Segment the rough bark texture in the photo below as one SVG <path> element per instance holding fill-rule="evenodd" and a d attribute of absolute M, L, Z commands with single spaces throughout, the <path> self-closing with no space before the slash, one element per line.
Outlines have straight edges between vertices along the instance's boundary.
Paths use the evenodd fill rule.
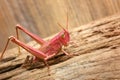
<path fill-rule="evenodd" d="M 0 63 L 0 80 L 7 80 L 5 79 L 12 80 L 72 80 L 119 80 L 120 78 L 120 31 L 120 14 L 116 14 L 116 15 L 109 17 L 93 22 L 90 23 L 86 25 L 81 26 L 78 28 L 72 31 L 71 32 L 71 41 L 73 41 L 65 50 L 71 54 L 77 54 L 80 56 L 75 56 L 71 58 L 67 56 L 66 56 L 62 53 L 61 53 L 54 58 L 50 60 L 49 59 L 50 69 L 51 76 L 48 75 L 47 69 L 43 64 L 42 62 L 39 62 L 30 66 L 27 66 L 27 68 L 24 68 L 20 67 L 23 63 L 26 57 L 29 53 L 24 50 L 21 51 L 22 54 L 19 56 L 18 57 L 16 56 L 18 53 L 16 48 L 10 50 L 5 53 L 4 58 Z M 40 47 L 36 42 L 33 41 L 29 43 L 28 44 L 36 48 Z M 52 37 L 48 38 L 49 39 Z"/>

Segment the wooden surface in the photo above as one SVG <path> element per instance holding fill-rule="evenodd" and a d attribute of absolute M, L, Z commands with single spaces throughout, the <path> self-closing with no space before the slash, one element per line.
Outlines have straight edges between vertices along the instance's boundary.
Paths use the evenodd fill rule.
<path fill-rule="evenodd" d="M 50 60 L 49 59 L 50 69 L 51 76 L 48 76 L 47 68 L 40 62 L 26 68 L 22 68 L 20 67 L 23 63 L 25 59 L 25 58 L 29 53 L 25 52 L 27 51 L 22 50 L 22 54 L 18 57 L 15 56 L 19 53 L 17 53 L 17 48 L 12 49 L 6 52 L 5 57 L 4 55 L 4 60 L 0 62 L 0 80 L 7 80 L 5 79 L 12 80 L 58 80 L 120 80 L 120 14 L 116 14 L 116 15 L 90 23 L 91 24 L 84 25 L 77 28 L 71 32 L 71 40 L 75 43 L 71 43 L 66 49 L 66 51 L 72 54 L 77 54 L 80 56 L 75 56 L 71 58 L 67 56 L 66 56 L 61 53 L 54 58 Z M 36 48 L 40 47 L 39 46 L 38 44 L 33 41 L 29 43 L 28 44 Z M 50 39 L 51 37 L 47 38 Z"/>
<path fill-rule="evenodd" d="M 59 31 L 60 31 L 60 29 L 57 24 L 57 22 L 59 22 L 64 25 L 66 24 L 66 12 L 68 8 L 69 10 L 68 9 L 69 15 L 69 26 L 70 28 L 74 28 L 87 23 L 91 21 L 95 20 L 108 16 L 112 15 L 116 13 L 120 12 L 120 0 L 46 0 L 48 1 L 44 0 L 0 0 L 0 51 L 2 51 L 8 37 L 12 35 L 15 35 L 15 25 L 19 23 L 20 24 L 22 25 L 30 31 L 42 37 L 42 38 L 45 37 L 49 36 Z M 21 37 L 20 39 L 25 42 L 27 42 L 31 40 L 32 39 L 23 33 L 21 33 Z M 11 44 L 9 48 L 15 47 L 15 45 Z"/>

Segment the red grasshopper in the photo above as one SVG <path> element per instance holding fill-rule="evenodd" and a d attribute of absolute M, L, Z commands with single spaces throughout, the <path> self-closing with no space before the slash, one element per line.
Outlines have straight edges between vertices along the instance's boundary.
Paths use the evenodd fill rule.
<path fill-rule="evenodd" d="M 16 44 L 20 46 L 29 52 L 36 57 L 35 58 L 33 61 L 40 60 L 38 59 L 43 60 L 44 64 L 48 67 L 49 70 L 49 64 L 48 66 L 47 60 L 53 57 L 61 51 L 67 55 L 69 55 L 67 52 L 62 49 L 63 46 L 67 46 L 70 40 L 70 36 L 68 30 L 63 28 L 59 23 L 60 28 L 61 26 L 63 30 L 60 32 L 53 38 L 49 41 L 48 42 L 43 40 L 43 39 L 34 34 L 31 33 L 27 30 L 21 26 L 20 25 L 16 25 L 16 28 L 17 38 L 13 37 L 15 36 L 10 36 L 8 39 L 7 43 L 1 55 L 0 59 L 2 59 L 3 56 L 9 43 L 9 41 L 11 41 Z M 32 38 L 42 46 L 38 49 L 32 48 L 34 47 L 29 46 L 24 43 L 20 41 L 19 40 L 18 33 L 18 29 L 19 29 L 24 32 Z M 68 20 L 67 23 L 66 27 L 68 27 Z M 20 49 L 19 50 L 20 52 Z"/>

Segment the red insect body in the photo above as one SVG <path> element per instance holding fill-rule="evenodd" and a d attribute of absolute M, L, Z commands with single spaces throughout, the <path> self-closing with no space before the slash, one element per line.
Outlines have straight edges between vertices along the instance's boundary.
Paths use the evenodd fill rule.
<path fill-rule="evenodd" d="M 0 59 L 2 59 L 2 58 L 7 47 L 10 40 L 14 43 L 15 43 L 23 48 L 29 52 L 33 55 L 35 56 L 35 60 L 36 60 L 40 59 L 44 61 L 44 62 L 47 66 L 49 69 L 48 63 L 47 65 L 47 60 L 53 57 L 61 51 L 65 53 L 66 55 L 70 55 L 68 53 L 63 50 L 62 51 L 62 46 L 67 46 L 69 41 L 70 41 L 70 38 L 69 33 L 66 29 L 62 28 L 64 29 L 60 32 L 53 38 L 49 41 L 48 42 L 43 40 L 43 39 L 34 34 L 31 33 L 22 27 L 23 26 L 17 25 L 16 28 L 17 38 L 16 38 L 13 36 L 9 37 L 6 45 L 4 50 L 1 55 Z M 20 41 L 19 40 L 18 33 L 18 29 L 19 29 L 26 33 L 27 34 L 42 46 L 38 49 L 32 48 L 34 47 L 29 46 L 24 43 Z"/>

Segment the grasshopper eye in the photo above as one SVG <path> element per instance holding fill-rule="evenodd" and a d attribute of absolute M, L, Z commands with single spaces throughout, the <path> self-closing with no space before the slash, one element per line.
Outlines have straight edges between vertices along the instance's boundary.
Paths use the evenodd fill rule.
<path fill-rule="evenodd" d="M 62 34 L 61 37 L 64 38 L 65 38 L 65 34 Z"/>

